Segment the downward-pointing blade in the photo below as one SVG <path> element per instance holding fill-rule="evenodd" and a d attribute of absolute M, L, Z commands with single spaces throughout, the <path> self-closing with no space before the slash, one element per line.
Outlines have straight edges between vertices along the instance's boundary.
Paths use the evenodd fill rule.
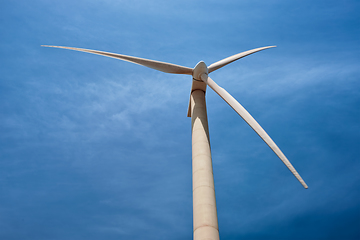
<path fill-rule="evenodd" d="M 293 174 L 304 187 L 305 188 L 309 188 L 304 181 L 289 161 L 279 148 L 266 132 L 238 101 L 231 96 L 227 91 L 218 85 L 209 77 L 205 73 L 201 77 L 203 81 L 207 83 L 207 85 L 211 88 L 222 98 L 246 121 L 250 126 L 265 142 L 274 152 L 281 160 Z"/>
<path fill-rule="evenodd" d="M 249 55 L 257 52 L 263 50 L 270 48 L 277 47 L 275 46 L 266 46 L 268 47 L 263 47 L 250 50 L 240 53 L 234 55 L 227 58 L 221 60 L 215 63 L 211 64 L 208 68 L 208 72 L 210 73 L 222 67 L 239 59 Z"/>
<path fill-rule="evenodd" d="M 106 52 L 102 51 L 71 47 L 57 46 L 41 45 L 44 47 L 50 47 L 66 49 L 90 53 L 115 58 L 141 65 L 160 71 L 168 73 L 179 74 L 183 74 L 192 75 L 192 68 L 185 67 L 169 63 L 168 63 L 152 60 L 141 58 L 130 56 L 119 54 Z"/>

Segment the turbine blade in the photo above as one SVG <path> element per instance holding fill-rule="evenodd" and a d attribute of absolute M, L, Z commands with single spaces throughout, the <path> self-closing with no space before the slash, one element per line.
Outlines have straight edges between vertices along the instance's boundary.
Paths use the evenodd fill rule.
<path fill-rule="evenodd" d="M 41 45 L 44 47 L 49 47 L 67 49 L 84 52 L 95 54 L 123 60 L 126 61 L 144 66 L 160 71 L 168 73 L 179 74 L 183 74 L 192 75 L 192 68 L 185 67 L 169 63 L 168 63 L 152 60 L 141 58 L 130 56 L 119 54 L 106 52 L 102 51 L 71 47 L 57 46 Z"/>
<path fill-rule="evenodd" d="M 268 47 L 263 47 L 250 50 L 240 53 L 234 55 L 227 58 L 221 60 L 212 64 L 208 67 L 208 72 L 210 73 L 222 67 L 239 59 L 254 53 L 256 52 L 270 48 L 277 47 L 275 46 L 266 46 Z"/>
<path fill-rule="evenodd" d="M 266 132 L 238 101 L 234 98 L 224 89 L 218 85 L 209 77 L 205 73 L 201 77 L 203 81 L 207 83 L 207 85 L 211 88 L 224 100 L 246 121 L 249 125 L 265 142 L 274 152 L 281 160 L 286 166 L 293 174 L 303 186 L 306 190 L 308 187 L 304 181 L 289 161 L 279 148 Z"/>

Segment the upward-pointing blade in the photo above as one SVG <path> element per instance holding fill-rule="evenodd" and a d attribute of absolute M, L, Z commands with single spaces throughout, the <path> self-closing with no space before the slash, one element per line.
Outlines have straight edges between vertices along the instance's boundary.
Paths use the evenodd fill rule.
<path fill-rule="evenodd" d="M 308 187 L 304 181 L 289 161 L 279 148 L 266 132 L 238 101 L 231 96 L 227 91 L 218 85 L 209 77 L 205 74 L 202 74 L 201 79 L 211 88 L 222 98 L 246 121 L 250 126 L 265 142 L 274 152 L 281 160 L 293 174 L 303 186 L 307 189 Z"/>
<path fill-rule="evenodd" d="M 183 74 L 192 75 L 192 68 L 185 67 L 169 63 L 168 63 L 152 60 L 141 58 L 130 56 L 119 54 L 106 52 L 102 51 L 71 47 L 57 46 L 41 45 L 44 47 L 51 47 L 58 48 L 67 49 L 84 52 L 101 55 L 126 61 L 141 65 L 160 71 L 168 73 L 179 74 Z"/>
<path fill-rule="evenodd" d="M 249 55 L 257 52 L 263 50 L 270 48 L 277 47 L 275 46 L 266 46 L 268 47 L 263 47 L 250 50 L 240 53 L 234 55 L 227 58 L 221 60 L 215 63 L 211 64 L 208 68 L 208 72 L 210 73 L 222 67 L 239 59 Z"/>

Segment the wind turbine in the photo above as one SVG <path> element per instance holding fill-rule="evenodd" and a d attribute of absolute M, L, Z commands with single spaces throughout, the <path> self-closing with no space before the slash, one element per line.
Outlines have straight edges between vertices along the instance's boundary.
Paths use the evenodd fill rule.
<path fill-rule="evenodd" d="M 70 47 L 42 45 L 41 46 L 67 49 L 95 54 L 114 58 L 145 66 L 160 71 L 167 73 L 192 75 L 193 78 L 188 113 L 188 117 L 191 117 L 192 127 L 192 167 L 193 189 L 193 234 L 194 240 L 219 240 L 219 235 L 214 184 L 208 125 L 205 97 L 206 87 L 208 86 L 212 89 L 240 115 L 274 152 L 305 188 L 309 188 L 304 181 L 286 157 L 275 143 L 257 122 L 238 101 L 234 98 L 224 89 L 215 83 L 208 75 L 210 73 L 225 66 L 226 65 L 239 59 L 259 51 L 274 47 L 270 46 L 258 48 L 236 54 L 212 64 L 208 67 L 202 60 L 194 68 L 190 68 L 173 64 L 141 58 L 119 54 L 87 49 Z"/>

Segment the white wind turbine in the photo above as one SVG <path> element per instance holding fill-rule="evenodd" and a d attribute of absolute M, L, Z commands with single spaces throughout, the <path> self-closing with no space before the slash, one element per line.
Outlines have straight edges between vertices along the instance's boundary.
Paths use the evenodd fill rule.
<path fill-rule="evenodd" d="M 45 47 L 50 47 L 67 49 L 96 54 L 123 60 L 148 67 L 160 71 L 168 73 L 192 75 L 193 79 L 188 114 L 192 121 L 192 167 L 193 189 L 193 232 L 194 240 L 218 240 L 219 236 L 213 173 L 210 146 L 206 106 L 205 98 L 206 86 L 208 86 L 212 89 L 240 115 L 274 152 L 305 188 L 309 188 L 304 181 L 286 157 L 275 143 L 257 122 L 240 103 L 235 100 L 227 91 L 216 84 L 208 75 L 210 73 L 228 64 L 246 56 L 265 49 L 271 48 L 276 46 L 262 47 L 236 54 L 212 64 L 208 67 L 202 60 L 194 68 L 190 68 L 168 63 L 141 58 L 101 51 L 70 47 L 42 45 Z"/>

